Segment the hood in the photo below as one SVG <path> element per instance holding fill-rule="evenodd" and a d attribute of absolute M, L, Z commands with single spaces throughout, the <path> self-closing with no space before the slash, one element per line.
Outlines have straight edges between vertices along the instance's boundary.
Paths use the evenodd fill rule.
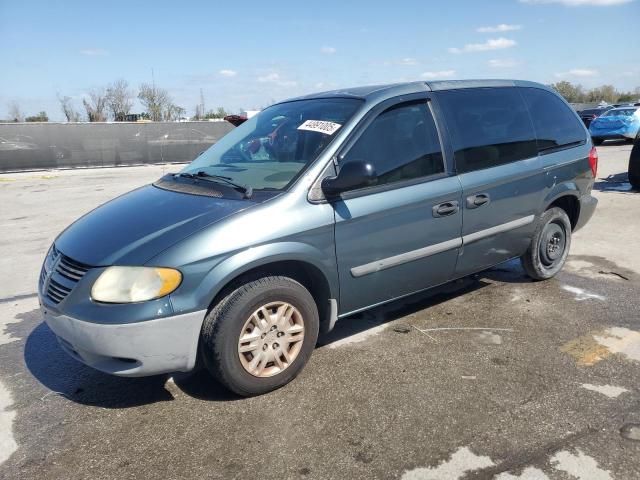
<path fill-rule="evenodd" d="M 101 206 L 82 217 L 66 229 L 55 241 L 57 248 L 64 254 L 77 261 L 91 266 L 124 265 L 141 265 L 154 256 L 195 232 L 232 214 L 257 204 L 249 200 L 219 198 L 175 192 L 149 185 L 128 193 Z"/>

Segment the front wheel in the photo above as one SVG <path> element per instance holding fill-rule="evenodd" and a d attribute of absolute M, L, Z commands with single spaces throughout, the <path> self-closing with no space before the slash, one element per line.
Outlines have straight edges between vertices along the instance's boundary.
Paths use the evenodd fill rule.
<path fill-rule="evenodd" d="M 521 258 L 522 265 L 527 274 L 534 280 L 545 280 L 553 277 L 563 268 L 570 249 L 572 231 L 570 221 L 565 211 L 559 208 L 555 207 L 544 212 L 539 219 L 529 247 L 526 252 Z"/>
<path fill-rule="evenodd" d="M 244 284 L 230 292 L 208 313 L 203 326 L 201 343 L 204 362 L 210 373 L 227 388 L 241 396 L 250 396 L 263 394 L 287 384 L 301 371 L 309 358 L 316 344 L 319 328 L 319 315 L 314 299 L 305 287 L 291 278 L 278 276 L 267 276 Z"/>

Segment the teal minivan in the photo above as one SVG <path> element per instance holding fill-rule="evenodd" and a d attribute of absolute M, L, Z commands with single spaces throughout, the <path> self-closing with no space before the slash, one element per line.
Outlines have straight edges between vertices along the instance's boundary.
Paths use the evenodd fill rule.
<path fill-rule="evenodd" d="M 79 361 L 104 372 L 128 377 L 192 370 L 203 364 L 219 382 L 240 395 L 256 395 L 284 386 L 299 373 L 311 355 L 319 335 L 332 329 L 336 320 L 520 257 L 525 272 L 535 280 L 551 279 L 565 265 L 573 233 L 590 219 L 598 202 L 590 195 L 597 169 L 597 154 L 579 117 L 559 95 L 542 85 L 525 81 L 481 80 L 406 83 L 331 91 L 279 102 L 238 126 L 183 169 L 108 202 L 76 221 L 59 235 L 46 256 L 39 281 L 39 295 L 44 317 L 65 351 Z"/>

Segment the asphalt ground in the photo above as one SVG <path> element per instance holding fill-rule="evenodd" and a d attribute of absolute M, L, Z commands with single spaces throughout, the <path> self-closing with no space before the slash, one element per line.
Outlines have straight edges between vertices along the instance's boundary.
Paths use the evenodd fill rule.
<path fill-rule="evenodd" d="M 154 180 L 171 167 L 142 167 L 64 171 L 0 175 L 0 414 L 0 479 L 258 478 L 291 479 L 451 479 L 466 478 L 529 479 L 639 479 L 640 467 L 640 417 L 640 192 L 633 192 L 625 179 L 630 144 L 608 143 L 599 148 L 600 168 L 595 194 L 601 202 L 592 221 L 574 236 L 571 255 L 564 271 L 554 280 L 533 283 L 513 261 L 428 293 L 416 295 L 339 322 L 334 332 L 322 340 L 302 374 L 291 385 L 258 398 L 242 399 L 229 394 L 203 374 L 192 377 L 174 375 L 135 379 L 114 378 L 84 366 L 64 354 L 40 316 L 35 290 L 41 262 L 52 240 L 69 222 L 112 197 Z"/>

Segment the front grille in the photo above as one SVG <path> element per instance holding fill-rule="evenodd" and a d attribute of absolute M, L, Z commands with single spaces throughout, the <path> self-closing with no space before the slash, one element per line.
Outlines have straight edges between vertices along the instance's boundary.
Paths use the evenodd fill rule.
<path fill-rule="evenodd" d="M 70 280 L 77 282 L 82 278 L 91 267 L 88 266 L 75 261 L 64 255 L 61 255 L 60 259 L 56 267 L 56 271 L 61 275 Z"/>
<path fill-rule="evenodd" d="M 78 282 L 92 267 L 72 259 L 59 251 L 53 246 L 50 254 L 53 258 L 52 263 L 54 266 L 48 282 L 45 292 L 48 299 L 57 304 L 64 300 L 73 289 Z M 44 267 L 42 269 L 40 283 L 45 286 L 47 274 Z"/>
<path fill-rule="evenodd" d="M 48 286 L 47 291 L 47 295 L 54 303 L 58 303 L 61 301 L 70 293 L 71 289 L 62 285 L 55 281 L 56 280 L 51 279 Z"/>

